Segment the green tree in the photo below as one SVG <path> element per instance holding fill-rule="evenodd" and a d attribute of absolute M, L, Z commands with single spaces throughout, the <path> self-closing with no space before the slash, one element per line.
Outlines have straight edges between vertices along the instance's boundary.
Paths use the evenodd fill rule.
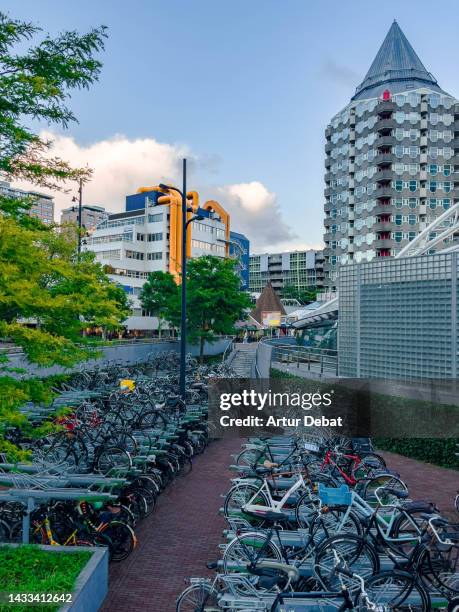
<path fill-rule="evenodd" d="M 34 198 L 19 199 L 0 196 L 0 337 L 22 348 L 29 361 L 42 366 L 60 365 L 70 366 L 92 354 L 81 342 L 81 332 L 86 327 L 95 325 L 110 329 L 118 327 L 128 314 L 127 296 L 122 289 L 111 283 L 101 267 L 88 252 L 76 257 L 74 240 L 28 215 Z M 52 142 L 44 140 L 33 131 L 34 121 L 41 120 L 64 128 L 77 119 L 66 104 L 72 89 L 86 88 L 98 79 L 101 63 L 95 56 L 104 46 L 105 28 L 98 28 L 82 35 L 74 31 L 62 33 L 54 39 L 47 35 L 34 45 L 33 40 L 41 31 L 31 23 L 17 21 L 0 12 L 0 176 L 8 180 L 24 179 L 38 186 L 56 189 L 67 182 L 90 177 L 87 169 L 72 168 L 67 162 L 51 155 Z M 0 349 L 0 450 L 12 451 L 12 446 L 1 438 L 2 431 L 9 424 L 28 426 L 18 409 L 23 402 L 50 399 L 50 387 L 56 380 L 21 379 L 11 366 L 6 353 Z"/>
<path fill-rule="evenodd" d="M 168 272 L 156 271 L 149 274 L 147 282 L 144 284 L 140 294 L 140 298 L 143 308 L 158 318 L 158 334 L 161 338 L 162 321 L 170 321 L 174 319 L 176 315 L 178 300 L 178 287 L 172 275 Z"/>
<path fill-rule="evenodd" d="M 200 348 L 200 357 L 202 361 L 205 340 L 211 343 L 217 334 L 234 334 L 234 325 L 237 321 L 245 318 L 246 311 L 252 306 L 250 297 L 240 289 L 240 278 L 235 272 L 235 260 L 213 256 L 203 256 L 189 261 L 187 268 L 187 317 L 188 339 L 192 342 L 199 342 Z"/>
<path fill-rule="evenodd" d="M 301 303 L 306 305 L 316 300 L 318 291 L 317 288 L 312 286 L 305 289 L 300 289 L 293 285 L 285 285 L 282 290 L 282 297 L 288 299 L 296 299 Z"/>

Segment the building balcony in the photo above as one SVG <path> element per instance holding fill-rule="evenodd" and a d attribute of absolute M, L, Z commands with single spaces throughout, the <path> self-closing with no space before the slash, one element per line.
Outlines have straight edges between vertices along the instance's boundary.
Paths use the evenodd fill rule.
<path fill-rule="evenodd" d="M 391 135 L 387 135 L 383 136 L 380 136 L 380 137 L 376 139 L 375 144 L 376 147 L 383 147 L 381 146 L 390 147 L 394 145 L 395 145 L 395 137 Z"/>
<path fill-rule="evenodd" d="M 427 163 L 427 153 L 421 153 L 420 156 L 420 163 Z"/>
<path fill-rule="evenodd" d="M 324 176 L 324 180 L 327 185 L 330 183 L 332 177 L 332 173 L 329 171 L 327 171 Z"/>
<path fill-rule="evenodd" d="M 385 165 L 390 164 L 395 160 L 395 156 L 391 153 L 384 153 L 376 156 L 375 161 L 378 166 L 383 164 Z"/>
<path fill-rule="evenodd" d="M 421 136 L 420 139 L 420 146 L 423 147 L 427 147 L 428 143 L 428 141 L 427 136 Z"/>
<path fill-rule="evenodd" d="M 326 217 L 324 220 L 324 225 L 327 229 L 328 228 L 332 225 L 335 220 L 330 217 Z"/>
<path fill-rule="evenodd" d="M 393 169 L 384 169 L 386 170 L 381 170 L 374 175 L 375 180 L 379 182 L 386 181 L 384 182 L 391 181 L 393 178 L 394 174 L 392 170 Z"/>
<path fill-rule="evenodd" d="M 324 212 L 329 212 L 335 207 L 329 202 L 325 202 L 324 207 Z"/>
<path fill-rule="evenodd" d="M 327 139 L 330 138 L 333 132 L 333 130 L 332 126 L 327 126 L 325 130 L 325 136 Z"/>
<path fill-rule="evenodd" d="M 385 215 L 389 215 L 393 212 L 393 208 L 390 203 L 385 205 L 381 204 L 377 205 L 373 210 L 374 214 L 377 215 L 381 215 L 381 214 Z"/>
<path fill-rule="evenodd" d="M 396 127 L 396 123 L 394 119 L 390 118 L 385 118 L 383 119 L 379 119 L 376 123 L 374 127 L 374 130 L 379 132 L 383 130 L 391 130 L 395 128 Z"/>
<path fill-rule="evenodd" d="M 391 249 L 395 244 L 394 240 L 393 240 L 389 238 L 377 238 L 375 241 L 375 245 L 377 249 Z"/>
<path fill-rule="evenodd" d="M 355 158 L 355 155 L 356 151 L 354 146 L 350 146 L 349 148 L 348 157 L 351 158 Z"/>
<path fill-rule="evenodd" d="M 332 161 L 330 157 L 326 157 L 325 160 L 325 167 L 327 171 L 330 169 L 332 162 Z"/>
<path fill-rule="evenodd" d="M 324 190 L 324 196 L 326 197 L 330 197 L 331 193 L 331 191 L 330 187 L 326 187 Z"/>
<path fill-rule="evenodd" d="M 372 227 L 373 230 L 377 232 L 384 232 L 389 231 L 392 229 L 393 225 L 390 221 L 379 221 L 381 222 L 376 222 Z"/>
<path fill-rule="evenodd" d="M 428 103 L 426 101 L 422 101 L 420 107 L 420 111 L 421 113 L 426 112 L 428 112 Z"/>
<path fill-rule="evenodd" d="M 332 142 L 326 142 L 325 147 L 325 153 L 328 154 L 331 152 L 334 146 Z"/>
<path fill-rule="evenodd" d="M 354 220 L 354 216 L 355 214 L 353 210 L 350 210 L 348 213 L 348 221 L 352 221 Z"/>
<path fill-rule="evenodd" d="M 376 108 L 376 111 L 380 114 L 396 111 L 396 105 L 394 101 L 390 100 L 381 100 L 378 104 Z"/>
<path fill-rule="evenodd" d="M 394 195 L 394 191 L 391 186 L 384 186 L 376 189 L 375 193 L 375 197 L 378 199 L 385 198 L 390 198 Z"/>

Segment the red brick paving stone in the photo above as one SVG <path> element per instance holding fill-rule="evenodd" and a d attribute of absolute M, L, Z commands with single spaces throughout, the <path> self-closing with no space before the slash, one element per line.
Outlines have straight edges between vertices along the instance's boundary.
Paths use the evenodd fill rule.
<path fill-rule="evenodd" d="M 222 504 L 221 494 L 226 492 L 229 487 L 229 478 L 234 475 L 227 468 L 232 461 L 231 455 L 239 450 L 242 440 L 237 438 L 212 443 L 204 454 L 196 458 L 191 475 L 177 481 L 160 496 L 155 513 L 140 524 L 136 531 L 139 538 L 138 547 L 127 560 L 119 564 L 112 564 L 110 568 L 110 588 L 102 612 L 174 612 L 176 598 L 186 586 L 185 579 L 194 576 L 213 575 L 205 567 L 206 561 L 219 559 L 218 545 L 222 542 L 222 531 L 225 527 L 225 520 L 217 513 Z M 450 513 L 456 491 L 459 487 L 459 473 L 387 452 L 381 452 L 390 468 L 399 472 L 409 487 L 412 498 L 434 500 L 442 511 Z"/>
<path fill-rule="evenodd" d="M 102 609 L 103 612 L 148 612 L 174 612 L 176 598 L 187 585 L 184 581 L 190 577 L 213 575 L 205 566 L 206 561 L 215 560 L 220 557 L 218 546 L 222 541 L 222 531 L 225 527 L 225 520 L 217 513 L 223 502 L 221 495 L 229 489 L 229 478 L 235 476 L 227 469 L 232 461 L 231 455 L 240 449 L 242 439 L 230 439 L 212 443 L 203 454 L 195 459 L 191 474 L 174 482 L 159 498 L 156 511 L 135 529 L 140 543 L 128 559 L 118 564 L 110 564 L 109 593 Z"/>
<path fill-rule="evenodd" d="M 399 473 L 404 481 L 407 485 L 412 499 L 422 499 L 435 502 L 441 511 L 446 515 L 453 517 L 458 518 L 453 505 L 456 492 L 459 488 L 459 471 L 444 468 L 389 452 L 385 451 L 378 451 L 385 459 L 388 467 Z"/>

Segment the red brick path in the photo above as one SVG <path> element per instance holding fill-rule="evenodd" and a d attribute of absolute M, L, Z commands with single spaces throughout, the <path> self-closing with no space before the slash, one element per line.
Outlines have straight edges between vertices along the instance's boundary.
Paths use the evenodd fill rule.
<path fill-rule="evenodd" d="M 227 491 L 231 474 L 227 468 L 232 461 L 230 455 L 239 450 L 242 440 L 237 438 L 213 443 L 202 456 L 196 458 L 192 474 L 175 482 L 160 498 L 155 512 L 138 527 L 139 544 L 133 554 L 125 561 L 119 564 L 112 564 L 110 570 L 110 589 L 102 612 L 174 612 L 176 598 L 186 586 L 184 580 L 189 577 L 211 575 L 205 566 L 206 561 L 219 559 L 218 545 L 222 542 L 222 531 L 225 527 L 225 521 L 217 514 L 222 502 L 221 494 Z M 435 501 L 443 511 L 451 511 L 454 494 L 459 485 L 459 473 L 416 461 L 391 453 L 383 452 L 389 467 L 399 472 L 407 483 L 413 499 L 425 499 Z"/>
<path fill-rule="evenodd" d="M 228 467 L 232 461 L 231 454 L 237 452 L 241 445 L 241 439 L 231 439 L 212 443 L 203 454 L 195 459 L 192 473 L 176 481 L 159 497 L 157 507 L 153 514 L 141 523 L 136 530 L 139 540 L 138 546 L 128 559 L 118 564 L 111 564 L 109 594 L 102 608 L 103 612 L 174 612 L 176 598 L 186 586 L 185 578 L 212 575 L 205 567 L 206 561 L 220 559 L 218 545 L 222 540 L 222 531 L 225 527 L 225 520 L 217 513 L 223 502 L 221 496 L 229 487 L 229 478 L 234 475 L 229 472 Z"/>
<path fill-rule="evenodd" d="M 404 481 L 407 485 L 412 499 L 422 499 L 435 502 L 441 511 L 447 516 L 459 518 L 455 512 L 453 504 L 456 491 L 459 490 L 459 471 L 443 468 L 437 466 L 412 459 L 393 453 L 385 451 L 379 451 L 384 457 L 388 466 L 399 473 Z"/>

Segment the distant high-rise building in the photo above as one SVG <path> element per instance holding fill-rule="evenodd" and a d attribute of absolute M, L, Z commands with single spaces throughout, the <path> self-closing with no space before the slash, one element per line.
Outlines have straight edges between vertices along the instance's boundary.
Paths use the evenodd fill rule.
<path fill-rule="evenodd" d="M 150 272 L 159 271 L 170 272 L 180 283 L 182 254 L 182 223 L 181 200 L 173 191 L 168 204 L 158 204 L 158 198 L 165 196 L 159 187 L 150 188 L 140 188 L 136 194 L 126 196 L 125 212 L 111 214 L 99 224 L 94 232 L 84 239 L 83 249 L 93 251 L 97 261 L 104 265 L 107 272 L 112 280 L 124 288 L 132 303 L 132 313 L 125 323 L 129 330 L 154 330 L 158 328 L 158 320 L 143 310 L 139 296 Z M 200 217 L 190 222 L 187 232 L 187 257 L 192 258 L 210 254 L 219 257 L 229 257 L 230 239 L 230 217 L 218 202 L 210 200 L 198 205 L 199 197 L 196 192 L 191 192 L 189 205 L 193 206 Z"/>
<path fill-rule="evenodd" d="M 249 290 L 249 271 L 250 249 L 250 243 L 248 238 L 243 234 L 236 232 L 230 231 L 229 255 L 236 260 L 236 271 L 239 275 L 241 279 L 241 289 L 245 290 Z"/>
<path fill-rule="evenodd" d="M 441 89 L 436 80 L 426 69 L 398 25 L 394 22 L 363 81 L 346 107 L 334 117 L 326 129 L 324 269 L 326 286 L 335 290 L 339 266 L 352 262 L 364 262 L 379 258 L 392 257 L 431 222 L 459 200 L 459 182 L 455 182 L 455 171 L 459 166 L 459 106 L 456 99 Z"/>
<path fill-rule="evenodd" d="M 36 191 L 31 190 L 29 191 L 12 187 L 9 182 L 0 181 L 0 194 L 8 197 L 17 198 L 30 198 L 34 201 L 29 212 L 30 216 L 38 218 L 45 224 L 52 224 L 54 221 L 54 202 L 53 197 Z"/>
<path fill-rule="evenodd" d="M 323 284 L 323 251 L 312 250 L 277 253 L 268 253 L 250 256 L 249 281 L 249 290 L 253 293 L 261 293 L 269 281 L 279 297 L 283 297 L 283 287 L 291 286 L 300 291 L 313 287 L 321 288 Z"/>
<path fill-rule="evenodd" d="M 82 227 L 86 229 L 86 230 L 93 229 L 100 223 L 108 218 L 108 214 L 103 207 L 92 205 L 82 205 Z M 79 218 L 79 209 L 78 204 L 65 209 L 61 213 L 61 224 L 70 223 L 74 223 L 78 224 Z"/>

